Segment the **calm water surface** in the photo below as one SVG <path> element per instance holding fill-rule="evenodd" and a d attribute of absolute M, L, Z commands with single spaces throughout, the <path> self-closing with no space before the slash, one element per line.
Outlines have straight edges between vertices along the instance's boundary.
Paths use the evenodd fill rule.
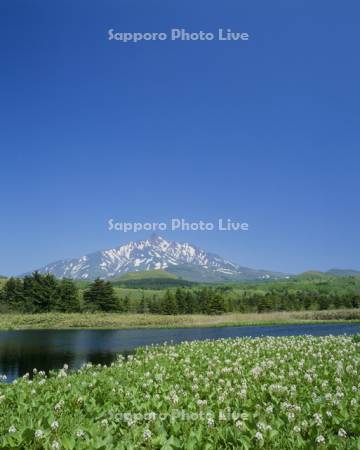
<path fill-rule="evenodd" d="M 8 376 L 8 382 L 30 371 L 35 367 L 40 370 L 60 369 L 65 362 L 72 368 L 78 368 L 86 362 L 108 364 L 115 360 L 117 353 L 129 353 L 139 346 L 169 342 L 177 343 L 184 341 L 238 337 L 283 336 L 308 334 L 318 336 L 360 333 L 360 328 L 358 324 L 320 324 L 316 325 L 290 325 L 211 328 L 150 329 L 112 330 L 34 330 L 12 331 L 0 331 L 0 373 Z"/>

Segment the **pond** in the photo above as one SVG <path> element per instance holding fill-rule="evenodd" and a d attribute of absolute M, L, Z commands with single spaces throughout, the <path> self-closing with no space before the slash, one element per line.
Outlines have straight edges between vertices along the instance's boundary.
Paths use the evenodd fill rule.
<path fill-rule="evenodd" d="M 360 333 L 360 328 L 358 324 L 317 324 L 303 325 L 244 326 L 238 327 L 151 329 L 108 330 L 38 330 L 0 331 L 0 374 L 6 375 L 9 381 L 21 376 L 35 368 L 46 371 L 61 368 L 66 362 L 73 369 L 78 368 L 86 362 L 109 364 L 116 359 L 118 353 L 128 354 L 134 351 L 137 347 L 168 342 L 178 343 L 182 341 L 242 337 L 278 336 L 301 335 L 305 334 L 318 336 Z"/>

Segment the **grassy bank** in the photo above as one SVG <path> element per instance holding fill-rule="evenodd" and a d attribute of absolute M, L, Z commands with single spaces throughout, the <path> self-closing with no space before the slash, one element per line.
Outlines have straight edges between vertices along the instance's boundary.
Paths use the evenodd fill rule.
<path fill-rule="evenodd" d="M 32 450 L 49 449 L 60 450 L 111 449 L 124 450 L 145 448 L 150 449 L 186 449 L 191 450 L 242 449 L 246 450 L 301 449 L 305 450 L 318 449 L 347 450 L 360 448 L 360 390 L 358 384 L 360 342 L 356 337 L 320 337 L 292 337 L 252 339 L 248 338 L 186 343 L 140 349 L 126 363 L 122 357 L 110 367 L 86 366 L 72 374 L 66 368 L 49 376 L 39 372 L 32 381 L 26 376 L 11 385 L 0 385 L 0 448 Z"/>
<path fill-rule="evenodd" d="M 360 322 L 360 309 L 347 309 L 345 310 L 310 311 L 296 312 L 279 312 L 256 314 L 258 313 L 249 314 L 233 313 L 221 315 L 178 315 L 174 316 L 164 315 L 136 314 L 96 313 L 76 313 L 72 314 L 56 313 L 32 314 L 0 314 L 0 330 L 15 329 L 90 329 L 101 329 L 153 328 L 171 327 L 197 327 L 228 326 L 280 324 L 313 323 L 321 323 L 343 321 L 349 321 Z"/>

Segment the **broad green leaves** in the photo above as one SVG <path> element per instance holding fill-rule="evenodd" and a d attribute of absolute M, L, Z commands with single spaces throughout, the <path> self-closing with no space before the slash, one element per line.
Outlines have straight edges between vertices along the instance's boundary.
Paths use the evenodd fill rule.
<path fill-rule="evenodd" d="M 49 374 L 37 373 L 32 380 L 26 377 L 11 385 L 0 384 L 0 449 L 40 450 L 45 449 L 85 450 L 90 449 L 105 450 L 160 449 L 164 450 L 263 449 L 316 449 L 327 450 L 360 449 L 360 341 L 348 336 L 316 338 L 296 337 L 249 339 L 228 339 L 149 347 L 141 349 L 126 362 L 121 358 L 110 367 L 86 366 L 74 374 L 65 369 Z"/>

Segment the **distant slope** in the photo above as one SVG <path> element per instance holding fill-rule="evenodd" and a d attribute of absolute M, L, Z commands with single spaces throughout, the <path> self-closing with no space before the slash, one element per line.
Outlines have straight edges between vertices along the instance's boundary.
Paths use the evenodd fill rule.
<path fill-rule="evenodd" d="M 114 286 L 135 289 L 153 289 L 158 290 L 176 287 L 191 287 L 196 283 L 181 279 L 174 275 L 163 270 L 152 270 L 154 271 L 132 272 L 110 280 Z"/>
<path fill-rule="evenodd" d="M 343 277 L 356 276 L 360 276 L 360 271 L 355 270 L 351 269 L 338 269 L 334 268 L 324 272 L 313 270 L 307 271 L 303 273 L 294 276 L 296 277 L 305 279 L 317 279 L 321 278 L 323 279 L 327 279 L 331 277 Z"/>
<path fill-rule="evenodd" d="M 167 279 L 177 279 L 177 276 L 168 272 L 164 270 L 158 269 L 160 270 L 153 270 L 138 272 L 130 272 L 115 278 L 111 279 L 110 280 L 110 281 L 115 282 L 120 281 L 124 281 L 151 279 L 161 278 L 162 279 L 166 278 Z"/>
<path fill-rule="evenodd" d="M 330 275 L 337 276 L 360 276 L 360 271 L 351 269 L 342 269 L 335 268 L 328 270 L 326 273 Z"/>
<path fill-rule="evenodd" d="M 295 275 L 291 278 L 295 278 L 301 280 L 314 280 L 327 279 L 333 276 L 325 272 L 310 270 L 297 275 Z"/>
<path fill-rule="evenodd" d="M 184 264 L 184 265 L 173 266 L 166 269 L 166 271 L 179 277 L 190 281 L 208 283 L 231 283 L 243 281 L 257 281 L 273 279 L 274 280 L 287 277 L 287 275 L 283 273 L 273 272 L 262 270 L 258 270 L 242 267 L 237 271 L 210 271 L 206 268 L 197 266 Z"/>

